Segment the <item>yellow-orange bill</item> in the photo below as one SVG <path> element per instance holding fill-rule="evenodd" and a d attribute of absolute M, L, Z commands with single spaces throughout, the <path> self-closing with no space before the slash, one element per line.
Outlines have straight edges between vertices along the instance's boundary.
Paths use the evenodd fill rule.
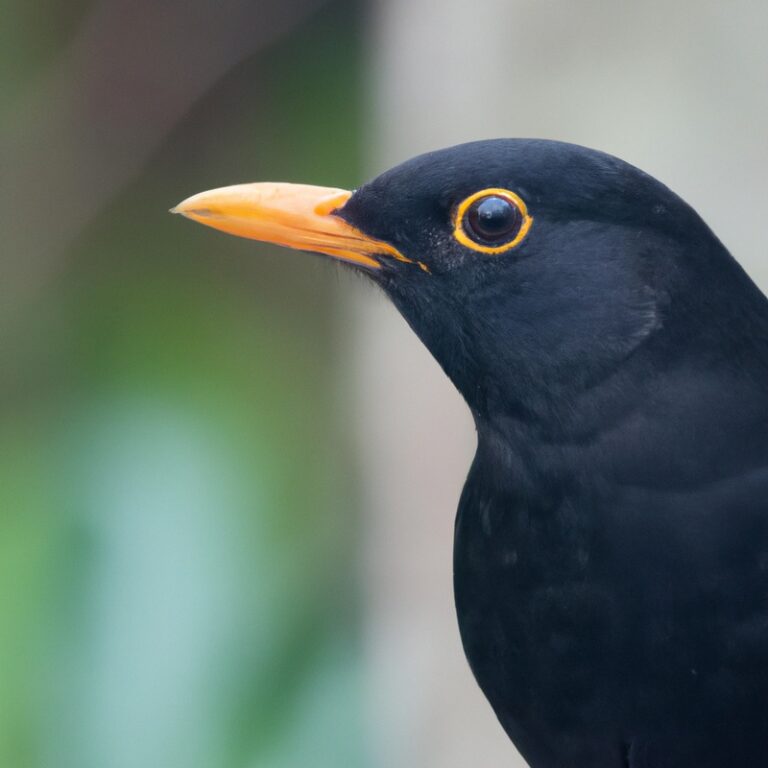
<path fill-rule="evenodd" d="M 186 199 L 172 210 L 200 223 L 231 234 L 301 250 L 315 252 L 377 270 L 381 265 L 374 257 L 378 255 L 389 255 L 401 260 L 409 261 L 390 245 L 369 237 L 334 214 L 351 196 L 351 192 L 339 189 L 296 184 L 267 182 L 229 186 L 200 193 Z"/>

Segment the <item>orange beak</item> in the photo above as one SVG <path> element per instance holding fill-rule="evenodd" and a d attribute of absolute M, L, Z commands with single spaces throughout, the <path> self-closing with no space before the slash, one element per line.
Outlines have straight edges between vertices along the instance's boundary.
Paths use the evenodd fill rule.
<path fill-rule="evenodd" d="M 402 261 L 411 262 L 390 244 L 369 237 L 334 214 L 350 199 L 352 192 L 339 189 L 286 183 L 253 183 L 225 187 L 200 193 L 186 199 L 172 210 L 200 223 L 231 234 L 301 250 L 315 252 L 371 269 L 378 269 L 382 266 L 375 256 L 387 255 Z"/>

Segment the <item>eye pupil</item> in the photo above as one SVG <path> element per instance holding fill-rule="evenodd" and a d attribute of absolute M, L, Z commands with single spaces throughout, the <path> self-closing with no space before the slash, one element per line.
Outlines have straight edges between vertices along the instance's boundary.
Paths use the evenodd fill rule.
<path fill-rule="evenodd" d="M 495 244 L 513 239 L 519 231 L 524 221 L 520 210 L 512 201 L 498 195 L 490 195 L 474 201 L 465 214 L 464 228 L 468 236 L 480 243 Z"/>

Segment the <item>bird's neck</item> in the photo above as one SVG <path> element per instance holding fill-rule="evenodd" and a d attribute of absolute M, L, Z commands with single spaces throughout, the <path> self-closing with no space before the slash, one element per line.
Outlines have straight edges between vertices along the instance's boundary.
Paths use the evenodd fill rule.
<path fill-rule="evenodd" d="M 489 429 L 521 435 L 539 434 L 544 439 L 576 439 L 615 419 L 643 395 L 643 367 L 660 329 L 653 308 L 639 304 L 635 315 L 629 318 L 617 311 L 614 316 L 621 327 L 612 328 L 604 321 L 602 335 L 583 334 L 578 329 L 585 324 L 569 322 L 567 308 L 559 314 L 555 306 L 549 316 L 535 318 L 535 306 L 529 311 L 520 301 L 517 314 L 505 318 L 491 317 L 487 326 L 476 320 L 454 325 L 449 334 L 443 333 L 440 324 L 411 324 L 467 402 L 481 434 Z"/>
<path fill-rule="evenodd" d="M 688 366 L 731 367 L 737 357 L 741 371 L 765 357 L 766 349 L 755 355 L 755 345 L 768 344 L 768 301 L 704 224 L 691 243 L 645 233 L 643 238 L 626 238 L 626 246 L 642 241 L 644 250 L 618 260 L 607 259 L 586 278 L 577 267 L 589 258 L 589 242 L 573 253 L 572 275 L 542 273 L 531 258 L 515 264 L 514 281 L 489 265 L 472 280 L 443 275 L 425 281 L 419 290 L 405 291 L 397 282 L 386 287 L 390 297 L 467 401 L 480 431 L 488 430 L 563 442 L 583 441 L 647 402 L 649 389 Z"/>

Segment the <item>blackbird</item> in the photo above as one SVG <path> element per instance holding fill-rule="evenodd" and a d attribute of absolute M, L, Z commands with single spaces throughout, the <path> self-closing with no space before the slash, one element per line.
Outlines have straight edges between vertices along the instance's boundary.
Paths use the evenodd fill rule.
<path fill-rule="evenodd" d="M 331 256 L 354 266 L 382 288 L 448 375 L 471 409 L 477 432 L 477 450 L 458 507 L 455 532 L 454 589 L 461 637 L 472 671 L 507 733 L 532 768 L 751 768 L 768 765 L 768 301 L 696 212 L 662 183 L 613 156 L 571 144 L 539 140 L 502 139 L 465 144 L 415 157 L 353 191 L 267 182 L 234 186 L 193 195 L 173 210 L 225 232 Z"/>

